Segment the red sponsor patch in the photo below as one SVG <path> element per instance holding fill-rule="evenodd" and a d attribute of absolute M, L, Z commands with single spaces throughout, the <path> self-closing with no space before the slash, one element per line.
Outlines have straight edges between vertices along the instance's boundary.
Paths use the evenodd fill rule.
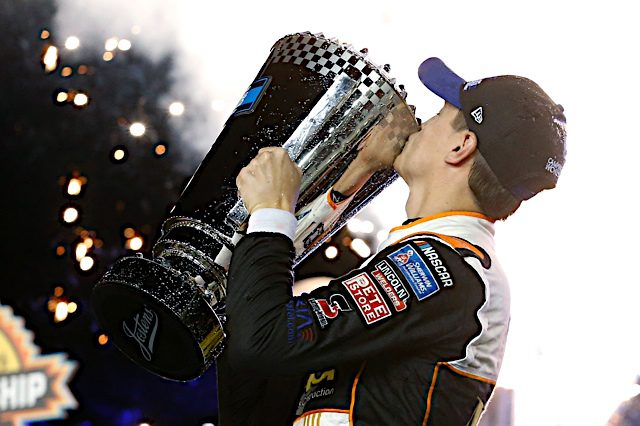
<path fill-rule="evenodd" d="M 353 298 L 357 305 L 367 324 L 372 324 L 387 317 L 391 316 L 391 312 L 378 289 L 366 273 L 362 273 L 342 282 Z"/>
<path fill-rule="evenodd" d="M 393 286 L 389 282 L 386 278 L 383 273 L 378 270 L 375 270 L 371 272 L 374 277 L 380 284 L 387 294 L 389 298 L 392 302 L 394 306 L 395 310 L 399 312 L 407 308 L 407 306 L 405 302 L 397 293 Z"/>

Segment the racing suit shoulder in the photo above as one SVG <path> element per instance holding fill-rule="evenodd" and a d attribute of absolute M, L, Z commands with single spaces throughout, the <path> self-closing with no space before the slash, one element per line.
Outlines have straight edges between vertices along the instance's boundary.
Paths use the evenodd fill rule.
<path fill-rule="evenodd" d="M 464 358 L 465 346 L 481 330 L 475 314 L 484 302 L 484 286 L 475 272 L 456 251 L 435 239 L 403 241 L 382 250 L 365 265 L 331 281 L 329 285 L 297 297 L 291 295 L 293 246 L 287 238 L 273 234 L 250 234 L 239 243 L 234 254 L 229 273 L 227 301 L 228 328 L 229 336 L 227 350 L 238 363 L 245 363 L 260 372 L 304 372 L 312 365 L 323 365 L 362 360 L 377 354 L 422 352 L 436 360 Z"/>

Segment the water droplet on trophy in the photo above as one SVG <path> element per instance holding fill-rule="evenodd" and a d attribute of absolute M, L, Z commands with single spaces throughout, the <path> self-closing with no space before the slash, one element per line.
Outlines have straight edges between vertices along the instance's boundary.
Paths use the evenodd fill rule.
<path fill-rule="evenodd" d="M 411 110 L 414 115 L 416 111 L 416 107 L 413 105 L 409 105 L 409 107 Z"/>
<path fill-rule="evenodd" d="M 390 64 L 385 64 L 384 63 L 383 68 L 385 72 L 390 72 L 391 68 Z"/>
<path fill-rule="evenodd" d="M 361 49 L 359 52 L 365 55 L 369 54 L 368 53 L 368 48 L 364 47 L 366 48 Z"/>

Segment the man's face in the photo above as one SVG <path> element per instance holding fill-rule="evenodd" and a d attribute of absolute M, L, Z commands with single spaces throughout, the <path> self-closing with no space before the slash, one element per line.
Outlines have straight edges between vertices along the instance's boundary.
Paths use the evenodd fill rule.
<path fill-rule="evenodd" d="M 456 138 L 460 138 L 460 133 L 453 128 L 452 123 L 459 110 L 454 106 L 446 102 L 441 110 L 435 115 L 421 125 L 421 129 L 410 136 L 401 153 L 395 160 L 394 167 L 407 183 L 417 179 L 424 179 L 437 172 L 445 165 L 444 158 L 456 143 Z"/>

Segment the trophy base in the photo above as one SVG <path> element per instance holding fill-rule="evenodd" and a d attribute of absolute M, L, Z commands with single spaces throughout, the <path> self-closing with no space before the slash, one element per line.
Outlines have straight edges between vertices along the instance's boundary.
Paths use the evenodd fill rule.
<path fill-rule="evenodd" d="M 119 260 L 97 284 L 92 295 L 92 304 L 99 321 L 108 331 L 115 345 L 132 360 L 147 369 L 165 378 L 178 381 L 192 380 L 203 374 L 223 348 L 222 342 L 224 337 L 221 321 L 215 311 L 207 302 L 190 276 L 178 272 L 158 262 L 140 257 L 128 257 Z"/>

